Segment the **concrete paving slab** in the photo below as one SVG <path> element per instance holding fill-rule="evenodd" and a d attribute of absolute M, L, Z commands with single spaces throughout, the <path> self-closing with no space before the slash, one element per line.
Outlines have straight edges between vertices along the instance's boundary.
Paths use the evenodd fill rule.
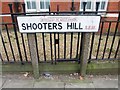
<path fill-rule="evenodd" d="M 65 88 L 94 88 L 94 87 L 93 83 L 66 83 Z"/>
<path fill-rule="evenodd" d="M 32 80 L 25 80 L 21 79 L 23 80 L 13 79 L 8 79 L 5 84 L 4 84 L 2 88 L 33 88 L 34 81 Z"/>
<path fill-rule="evenodd" d="M 1 90 L 4 84 L 6 83 L 7 79 L 6 77 L 0 77 L 0 87 L 1 89 L 0 90 Z"/>
<path fill-rule="evenodd" d="M 2 84 L 2 87 L 5 83 L 7 79 L 8 78 L 2 78 L 1 86 Z"/>
<path fill-rule="evenodd" d="M 52 81 L 38 81 L 40 82 L 35 82 L 34 84 L 34 88 L 64 88 L 64 82 L 60 82 Z"/>
<path fill-rule="evenodd" d="M 65 88 L 65 90 L 95 90 L 95 88 Z M 100 89 L 99 88 L 99 90 L 100 90 Z"/>
<path fill-rule="evenodd" d="M 97 88 L 118 88 L 118 80 L 110 80 L 100 79 L 97 79 L 93 80 L 94 87 Z"/>
<path fill-rule="evenodd" d="M 2 88 L 2 77 L 0 77 L 0 88 Z"/>

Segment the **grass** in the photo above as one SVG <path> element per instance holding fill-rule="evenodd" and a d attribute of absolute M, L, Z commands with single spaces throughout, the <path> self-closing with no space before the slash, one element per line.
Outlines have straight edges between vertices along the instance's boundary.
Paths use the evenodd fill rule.
<path fill-rule="evenodd" d="M 14 32 L 11 29 L 9 32 L 10 38 L 14 52 L 16 60 L 20 60 L 17 46 L 16 39 Z M 42 34 L 40 33 L 35 34 L 37 35 L 38 47 L 39 54 L 39 58 L 40 60 L 44 60 L 44 55 Z M 47 32 L 44 36 L 45 40 L 46 57 L 47 60 L 51 60 L 51 55 L 50 40 L 50 36 Z M 5 30 L 2 31 L 2 37 L 3 35 L 5 45 L 7 50 L 8 55 L 10 60 L 13 61 L 12 53 L 10 47 L 10 45 L 8 39 L 7 34 Z M 76 32 L 73 36 L 72 51 L 72 58 L 76 58 L 77 43 L 78 35 Z M 64 34 L 60 34 L 59 43 L 60 47 L 59 51 L 60 55 L 60 58 L 64 58 Z M 71 38 L 71 34 L 67 34 L 66 37 L 66 58 L 70 58 L 70 48 Z M 98 58 L 102 58 L 106 39 L 106 35 L 102 35 L 100 46 L 99 52 L 98 54 Z M 94 40 L 94 42 L 92 54 L 92 58 L 96 58 L 96 53 L 98 48 L 99 36 L 100 35 L 96 34 Z M 107 58 L 108 57 L 111 45 L 112 44 L 113 36 L 109 36 L 106 49 L 105 54 L 105 58 Z M 21 34 L 18 32 L 17 32 L 20 45 L 21 51 L 23 58 L 23 60 L 26 60 L 24 52 L 22 38 L 21 39 Z M 27 35 L 25 34 L 23 34 L 25 44 L 27 55 L 28 60 L 30 61 L 30 56 L 28 44 Z M 116 51 L 116 49 L 118 44 L 119 36 L 116 36 L 114 44 L 112 49 L 111 58 L 113 57 L 113 59 Z M 0 44 L 0 49 L 1 47 L 2 56 L 3 60 L 7 60 L 5 52 L 1 41 Z M 55 58 L 54 53 L 55 55 L 54 50 L 54 35 L 52 35 L 52 41 L 51 45 L 52 43 L 53 58 Z M 56 54 L 58 54 L 58 45 L 56 45 Z M 56 36 L 57 38 L 57 33 Z M 80 46 L 80 41 L 79 44 Z M 90 48 L 90 45 L 89 46 Z M 79 50 L 78 51 L 79 53 Z"/>

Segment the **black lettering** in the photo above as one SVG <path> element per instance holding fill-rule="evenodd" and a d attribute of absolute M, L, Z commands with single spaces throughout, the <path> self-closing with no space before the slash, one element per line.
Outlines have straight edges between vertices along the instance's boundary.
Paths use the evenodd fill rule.
<path fill-rule="evenodd" d="M 74 23 L 75 25 L 75 29 L 78 29 L 76 23 Z"/>
<path fill-rule="evenodd" d="M 57 29 L 57 24 L 55 23 L 53 23 L 53 29 Z"/>
<path fill-rule="evenodd" d="M 48 23 L 48 29 L 52 29 L 52 28 L 51 24 L 53 23 Z"/>
<path fill-rule="evenodd" d="M 25 23 L 22 23 L 22 29 L 25 30 L 26 30 Z"/>
<path fill-rule="evenodd" d="M 38 26 L 39 29 L 42 29 L 43 27 L 41 23 L 39 23 Z"/>
<path fill-rule="evenodd" d="M 70 23 L 67 23 L 67 29 L 70 29 L 68 28 L 72 29 L 72 23 L 68 24 Z"/>
<path fill-rule="evenodd" d="M 62 29 L 62 23 L 58 23 L 58 29 Z"/>
<path fill-rule="evenodd" d="M 43 23 L 44 25 L 44 29 L 46 29 L 46 27 L 47 23 Z"/>
<path fill-rule="evenodd" d="M 72 29 L 75 29 L 75 23 L 72 23 Z"/>
<path fill-rule="evenodd" d="M 30 27 L 30 30 L 32 30 L 32 26 L 31 22 L 29 26 L 27 22 L 26 24 L 27 29 L 28 31 Z"/>
<path fill-rule="evenodd" d="M 84 29 L 81 27 L 81 23 L 79 23 L 79 29 Z"/>
<path fill-rule="evenodd" d="M 37 27 L 36 23 L 33 23 L 32 27 L 35 31 L 37 28 Z"/>

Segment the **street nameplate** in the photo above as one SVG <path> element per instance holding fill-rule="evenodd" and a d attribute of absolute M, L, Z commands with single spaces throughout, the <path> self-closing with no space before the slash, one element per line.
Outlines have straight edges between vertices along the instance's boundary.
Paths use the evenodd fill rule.
<path fill-rule="evenodd" d="M 45 32 L 98 32 L 99 28 L 100 21 L 101 17 L 99 16 L 18 16 L 17 18 L 19 30 L 22 33 L 30 33 Z"/>

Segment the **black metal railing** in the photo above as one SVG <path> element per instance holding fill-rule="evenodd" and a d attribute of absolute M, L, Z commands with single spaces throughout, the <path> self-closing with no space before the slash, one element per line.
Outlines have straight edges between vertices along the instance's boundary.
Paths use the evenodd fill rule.
<path fill-rule="evenodd" d="M 119 51 L 120 39 L 118 38 L 119 36 L 120 30 L 119 26 L 120 22 L 120 11 L 98 11 L 99 5 L 98 1 L 96 4 L 96 11 L 85 11 L 86 3 L 85 1 L 83 4 L 84 6 L 83 11 L 74 11 L 74 3 L 72 2 L 71 12 L 59 12 L 59 7 L 57 4 L 57 11 L 55 12 L 51 12 L 49 6 L 49 12 L 29 12 L 29 13 L 25 11 L 25 4 L 22 5 L 23 11 L 24 12 L 18 13 L 14 13 L 12 9 L 12 4 L 9 4 L 10 12 L 2 15 L 6 15 L 10 14 L 11 16 L 12 23 L 4 23 L 4 22 L 0 24 L 3 28 L 1 34 L 2 48 L 2 52 L 0 55 L 2 62 L 19 62 L 19 61 L 23 64 L 26 62 L 31 62 L 30 55 L 30 53 L 28 45 L 27 34 L 19 33 L 17 23 L 16 16 L 25 15 L 31 16 L 53 15 L 85 15 L 96 15 L 99 13 L 114 13 L 118 14 L 117 20 L 101 20 L 101 24 L 99 30 L 99 32 L 95 33 L 91 33 L 91 39 L 90 46 L 87 46 L 90 48 L 88 60 L 89 62 L 93 60 L 116 60 L 120 59 L 118 56 Z M 81 54 L 82 48 L 82 43 L 83 33 L 77 32 L 79 33 L 68 33 L 64 32 L 66 33 L 36 33 L 35 36 L 37 53 L 39 61 L 40 62 L 49 62 L 53 64 L 53 63 L 67 61 L 75 61 L 79 63 L 80 63 Z M 115 26 L 114 30 L 112 30 L 112 26 L 115 23 L 114 28 Z M 105 26 L 106 22 L 108 25 L 108 27 L 106 29 Z M 105 30 L 108 32 L 104 34 L 103 31 Z M 114 31 L 112 35 L 110 34 L 111 32 L 112 31 Z M 11 26 L 11 30 L 10 28 Z M 109 47 L 108 45 L 109 43 Z"/>

